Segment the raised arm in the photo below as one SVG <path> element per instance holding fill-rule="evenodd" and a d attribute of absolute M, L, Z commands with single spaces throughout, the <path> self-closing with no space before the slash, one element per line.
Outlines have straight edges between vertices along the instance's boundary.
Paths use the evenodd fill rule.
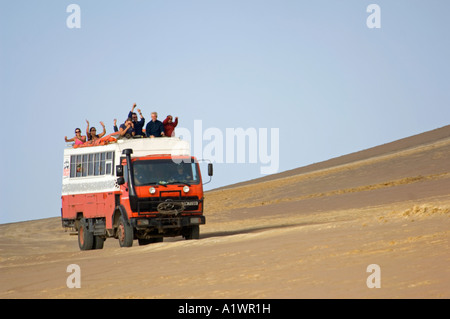
<path fill-rule="evenodd" d="M 141 120 L 145 118 L 143 116 L 141 110 L 142 109 L 137 109 L 138 112 L 141 118 Z"/>
<path fill-rule="evenodd" d="M 103 137 L 106 133 L 106 131 L 105 126 L 103 122 L 100 122 L 100 124 L 101 124 L 103 128 L 103 132 L 97 136 L 99 136 L 99 138 Z"/>
<path fill-rule="evenodd" d="M 87 126 L 86 131 L 87 137 L 91 136 L 90 135 L 90 132 L 89 128 L 90 130 L 90 125 L 88 120 L 86 119 Z"/>

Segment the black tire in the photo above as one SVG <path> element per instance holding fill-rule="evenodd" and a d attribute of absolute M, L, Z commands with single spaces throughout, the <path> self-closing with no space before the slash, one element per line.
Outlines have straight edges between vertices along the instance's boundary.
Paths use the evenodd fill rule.
<path fill-rule="evenodd" d="M 89 250 L 93 249 L 94 243 L 94 238 L 93 233 L 88 230 L 87 227 L 88 223 L 87 223 L 86 219 L 81 219 L 80 224 L 78 231 L 78 241 L 80 250 Z"/>
<path fill-rule="evenodd" d="M 163 242 L 163 237 L 160 237 L 156 238 L 144 239 L 138 238 L 138 241 L 139 245 L 147 245 L 149 244 Z"/>
<path fill-rule="evenodd" d="M 93 249 L 103 249 L 104 245 L 105 238 L 97 236 L 94 236 L 94 240 Z"/>
<path fill-rule="evenodd" d="M 123 216 L 119 217 L 119 222 L 117 230 L 117 235 L 119 242 L 120 247 L 131 247 L 133 243 L 134 236 L 132 227 L 129 223 L 124 220 Z"/>
<path fill-rule="evenodd" d="M 199 225 L 196 225 L 188 227 L 187 232 L 185 236 L 185 239 L 188 240 L 196 240 L 200 238 L 200 229 Z"/>

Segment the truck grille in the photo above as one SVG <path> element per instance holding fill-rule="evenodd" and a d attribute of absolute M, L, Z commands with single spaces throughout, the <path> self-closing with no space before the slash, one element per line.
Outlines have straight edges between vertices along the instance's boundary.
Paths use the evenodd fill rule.
<path fill-rule="evenodd" d="M 158 212 L 157 208 L 159 204 L 165 202 L 170 201 L 178 203 L 182 202 L 184 205 L 184 211 L 198 211 L 201 201 L 203 200 L 199 200 L 197 196 L 190 197 L 170 196 L 165 197 L 147 198 L 139 198 L 137 202 L 137 212 L 140 213 Z"/>

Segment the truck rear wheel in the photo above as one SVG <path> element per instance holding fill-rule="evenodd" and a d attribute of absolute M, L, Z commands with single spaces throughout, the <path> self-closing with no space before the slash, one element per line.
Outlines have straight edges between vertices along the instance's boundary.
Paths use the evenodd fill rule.
<path fill-rule="evenodd" d="M 89 250 L 93 249 L 94 242 L 94 238 L 93 233 L 88 230 L 87 227 L 87 222 L 85 219 L 81 219 L 80 224 L 78 231 L 78 241 L 80 250 Z"/>
<path fill-rule="evenodd" d="M 134 236 L 133 234 L 133 230 L 132 226 L 127 223 L 124 219 L 122 215 L 119 219 L 119 222 L 117 230 L 117 234 L 120 246 L 121 247 L 131 247 L 133 243 Z"/>

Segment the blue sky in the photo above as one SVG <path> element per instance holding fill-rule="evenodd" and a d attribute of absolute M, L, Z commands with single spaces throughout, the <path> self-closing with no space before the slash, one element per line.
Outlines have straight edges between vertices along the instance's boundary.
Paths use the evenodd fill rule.
<path fill-rule="evenodd" d="M 443 0 L 423 1 L 331 1 L 204 0 L 164 1 L 0 1 L 0 98 L 3 126 L 0 196 L 1 200 L 0 223 L 59 216 L 61 203 L 62 157 L 65 145 L 64 136 L 73 137 L 75 126 L 85 130 L 87 119 L 99 129 L 101 121 L 105 122 L 108 134 L 112 132 L 113 119 L 124 120 L 133 103 L 137 103 L 148 121 L 152 111 L 158 111 L 161 120 L 168 114 L 180 117 L 180 126 L 193 132 L 194 120 L 202 120 L 203 129 L 217 128 L 225 133 L 226 128 L 279 128 L 279 172 L 363 149 L 447 125 L 450 117 L 450 69 L 449 22 L 450 2 Z M 224 163 L 215 165 L 215 176 L 206 189 L 260 177 L 261 163 Z M 381 9 L 381 29 L 368 29 L 366 6 L 375 2 Z M 73 2 L 81 7 L 81 28 L 68 29 L 66 7 Z"/>

